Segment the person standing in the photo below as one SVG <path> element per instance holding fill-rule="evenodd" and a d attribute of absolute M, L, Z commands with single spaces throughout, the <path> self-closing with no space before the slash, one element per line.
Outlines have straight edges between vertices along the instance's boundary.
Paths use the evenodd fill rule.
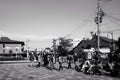
<path fill-rule="evenodd" d="M 49 60 L 49 62 L 51 70 L 55 68 L 54 66 L 53 59 L 53 54 L 51 54 Z"/>
<path fill-rule="evenodd" d="M 59 71 L 62 70 L 63 70 L 62 61 L 62 56 L 59 56 Z"/>
<path fill-rule="evenodd" d="M 31 63 L 30 67 L 31 66 L 33 66 L 34 60 L 34 52 L 32 50 L 29 57 L 29 59 Z"/>
<path fill-rule="evenodd" d="M 34 52 L 33 50 L 34 53 L 35 61 L 38 61 L 38 52 L 36 48 Z"/>
<path fill-rule="evenodd" d="M 47 67 L 49 63 L 48 59 L 48 55 L 47 52 L 44 52 L 43 58 L 44 60 L 44 66 Z"/>
<path fill-rule="evenodd" d="M 70 69 L 71 68 L 72 56 L 69 54 L 67 57 L 68 65 L 67 69 Z"/>
<path fill-rule="evenodd" d="M 78 56 L 77 53 L 74 53 L 74 57 L 73 55 L 74 60 L 75 70 L 77 67 Z"/>
<path fill-rule="evenodd" d="M 40 67 L 41 66 L 42 58 L 41 59 L 41 54 L 39 52 L 38 57 L 38 62 L 37 67 Z"/>

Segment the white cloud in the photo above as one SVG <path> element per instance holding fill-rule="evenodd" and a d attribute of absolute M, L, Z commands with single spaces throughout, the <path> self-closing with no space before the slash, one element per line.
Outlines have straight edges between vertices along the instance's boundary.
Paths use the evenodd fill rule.
<path fill-rule="evenodd" d="M 10 33 L 0 30 L 0 36 L 3 37 L 9 37 L 14 39 L 27 40 L 27 39 L 32 40 L 50 40 L 54 38 L 57 38 L 57 36 L 44 36 L 34 35 L 28 34 L 30 35 L 16 33 Z"/>

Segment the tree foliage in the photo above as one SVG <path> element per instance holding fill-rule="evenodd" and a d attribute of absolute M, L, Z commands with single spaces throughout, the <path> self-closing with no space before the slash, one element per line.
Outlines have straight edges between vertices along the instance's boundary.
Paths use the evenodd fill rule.
<path fill-rule="evenodd" d="M 118 50 L 120 50 L 120 36 L 117 42 Z"/>
<path fill-rule="evenodd" d="M 73 45 L 72 41 L 74 41 L 72 39 L 68 39 L 63 37 L 61 37 L 58 39 L 59 41 L 58 51 L 61 53 L 59 54 L 65 56 L 71 49 Z"/>
<path fill-rule="evenodd" d="M 59 40 L 59 46 L 60 46 L 67 51 L 69 51 L 69 50 L 73 45 L 72 41 L 74 41 L 72 39 L 68 39 L 63 37 L 60 37 Z"/>

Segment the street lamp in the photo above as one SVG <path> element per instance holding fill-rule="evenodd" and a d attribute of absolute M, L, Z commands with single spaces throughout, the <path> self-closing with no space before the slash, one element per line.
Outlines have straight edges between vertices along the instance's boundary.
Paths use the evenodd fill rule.
<path fill-rule="evenodd" d="M 31 40 L 27 39 L 26 41 L 26 45 L 27 55 L 27 59 L 29 59 L 29 48 L 31 47 L 28 46 L 28 42 Z"/>

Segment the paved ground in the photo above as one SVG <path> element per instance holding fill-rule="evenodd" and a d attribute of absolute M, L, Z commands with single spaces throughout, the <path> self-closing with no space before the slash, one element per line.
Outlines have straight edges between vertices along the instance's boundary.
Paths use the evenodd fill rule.
<path fill-rule="evenodd" d="M 40 68 L 32 67 L 27 66 L 31 63 L 14 63 L 12 64 L 0 64 L 0 80 L 120 80 L 120 79 L 117 78 L 113 78 L 108 76 L 92 75 L 86 75 L 81 72 L 77 72 L 72 69 L 68 69 L 68 71 L 65 67 L 64 70 L 60 71 L 60 72 L 56 70 L 52 70 L 52 71 L 47 69 L 43 67 Z M 57 65 L 56 67 L 58 67 Z"/>

